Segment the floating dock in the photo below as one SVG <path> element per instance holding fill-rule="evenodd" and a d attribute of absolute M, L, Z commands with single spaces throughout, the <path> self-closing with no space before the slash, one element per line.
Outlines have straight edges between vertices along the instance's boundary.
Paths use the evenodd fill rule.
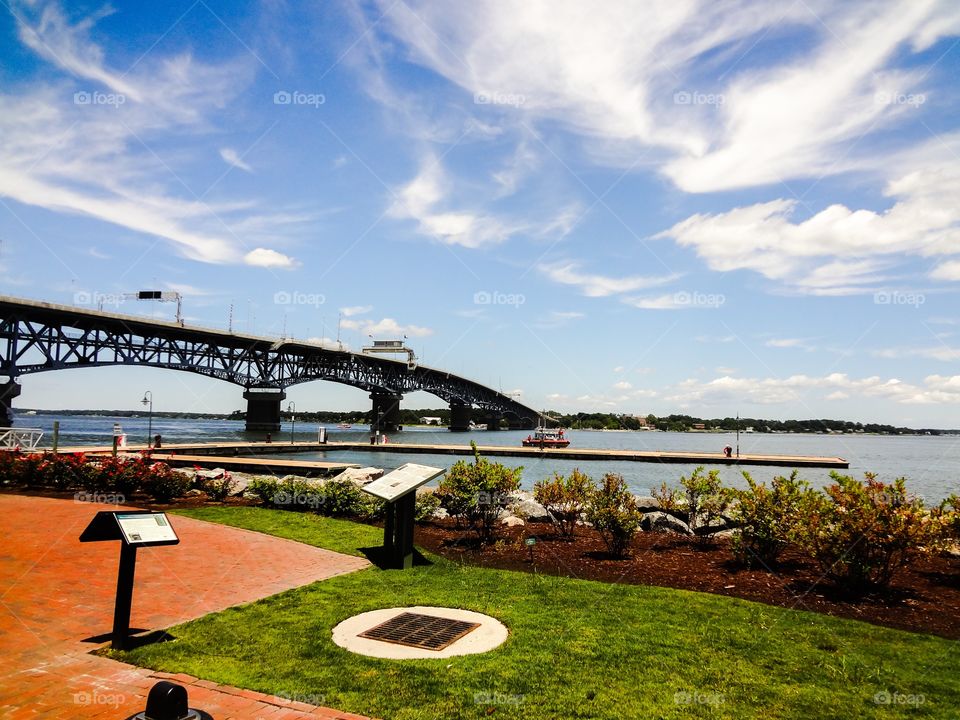
<path fill-rule="evenodd" d="M 721 453 L 574 448 L 552 449 L 484 445 L 477 448 L 482 455 L 539 459 L 550 458 L 567 460 L 618 461 L 705 465 L 774 466 L 792 468 L 815 468 L 846 469 L 850 463 L 841 457 L 758 454 L 742 454 L 728 458 Z M 222 465 L 231 456 L 237 458 L 261 455 L 287 453 L 355 451 L 472 456 L 474 450 L 468 445 L 393 443 L 376 445 L 360 442 L 304 442 L 286 443 L 217 442 L 211 443 L 179 443 L 165 444 L 153 457 L 183 458 L 215 455 Z M 293 467 L 295 463 L 312 464 L 308 461 L 261 459 L 256 466 L 266 471 L 268 467 Z M 110 453 L 111 447 L 63 447 L 60 452 Z M 145 449 L 145 445 L 128 445 L 123 451 L 134 452 Z M 325 463 L 342 468 L 357 466 L 348 464 Z"/>
<path fill-rule="evenodd" d="M 309 461 L 274 458 L 198 455 L 155 453 L 151 455 L 153 460 L 165 463 L 173 467 L 222 468 L 229 471 L 283 475 L 288 474 L 306 477 L 326 476 L 338 474 L 349 468 L 359 468 L 359 464 L 321 461 Z"/>

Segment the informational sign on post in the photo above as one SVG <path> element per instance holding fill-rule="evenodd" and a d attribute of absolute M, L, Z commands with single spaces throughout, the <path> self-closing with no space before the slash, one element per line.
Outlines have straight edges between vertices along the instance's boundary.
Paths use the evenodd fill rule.
<path fill-rule="evenodd" d="M 172 543 L 177 542 L 177 537 L 164 513 L 117 513 L 115 516 L 125 540 L 129 544 L 150 545 Z"/>

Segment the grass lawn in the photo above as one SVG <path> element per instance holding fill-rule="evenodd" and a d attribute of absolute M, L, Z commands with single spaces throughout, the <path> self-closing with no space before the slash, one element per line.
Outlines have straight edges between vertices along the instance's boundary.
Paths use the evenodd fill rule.
<path fill-rule="evenodd" d="M 172 628 L 176 640 L 115 655 L 130 662 L 388 719 L 484 718 L 491 715 L 507 718 L 817 718 L 956 717 L 960 703 L 960 643 L 724 597 L 652 587 L 618 585 L 467 567 L 431 556 L 433 564 L 408 571 L 366 570 L 320 582 Z M 408 605 L 458 606 L 496 616 L 511 629 L 508 641 L 491 653 L 443 660 L 387 661 L 353 655 L 332 643 L 331 628 L 350 615 L 377 608 Z M 181 513 L 351 553 L 381 542 L 376 528 L 309 515 L 249 508 L 205 508 Z"/>

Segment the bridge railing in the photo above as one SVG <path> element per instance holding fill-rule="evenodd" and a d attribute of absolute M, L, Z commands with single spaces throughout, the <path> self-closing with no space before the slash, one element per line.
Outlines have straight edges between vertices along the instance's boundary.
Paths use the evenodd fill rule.
<path fill-rule="evenodd" d="M 0 430 L 0 450 L 14 450 L 18 449 L 35 450 L 44 434 L 43 429 L 33 428 L 11 428 L 6 430 Z"/>

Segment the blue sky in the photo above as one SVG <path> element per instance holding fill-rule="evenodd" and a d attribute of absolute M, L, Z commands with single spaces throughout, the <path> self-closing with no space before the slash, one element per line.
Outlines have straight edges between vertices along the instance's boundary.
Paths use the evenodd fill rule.
<path fill-rule="evenodd" d="M 843 418 L 935 427 L 960 427 L 960 320 L 957 294 L 960 274 L 960 10 L 955 2 L 606 2 L 334 2 L 311 4 L 212 2 L 65 5 L 13 1 L 0 18 L 0 285 L 8 295 L 171 318 L 174 306 L 126 301 L 123 294 L 144 288 L 181 291 L 187 323 L 226 328 L 232 304 L 235 330 L 333 343 L 338 333 L 349 347 L 406 334 L 423 361 L 515 393 L 533 407 L 635 413 Z M 133 407 L 149 387 L 159 408 L 220 412 L 243 407 L 239 388 L 188 374 L 112 367 L 26 376 L 19 407 Z M 321 381 L 289 391 L 300 409 L 365 408 L 364 393 Z M 438 406 L 438 398 L 407 397 L 408 406 Z"/>

